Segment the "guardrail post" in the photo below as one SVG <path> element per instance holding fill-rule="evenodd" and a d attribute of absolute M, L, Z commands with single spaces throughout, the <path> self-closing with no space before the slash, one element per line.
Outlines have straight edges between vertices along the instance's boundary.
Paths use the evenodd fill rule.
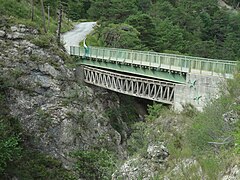
<path fill-rule="evenodd" d="M 89 52 L 90 58 L 91 61 L 92 59 L 92 48 L 89 48 L 90 54 Z"/>
<path fill-rule="evenodd" d="M 213 62 L 210 62 L 212 71 L 211 75 L 213 75 L 213 64 L 214 66 Z"/>
<path fill-rule="evenodd" d="M 103 49 L 103 61 L 104 59 L 105 53 L 105 49 Z"/>
<path fill-rule="evenodd" d="M 189 60 L 188 59 L 189 63 L 189 73 L 191 73 L 191 61 Z"/>
<path fill-rule="evenodd" d="M 169 64 L 170 62 L 169 70 L 169 74 L 171 71 L 171 66 L 172 68 L 171 62 L 172 60 L 170 56 Z"/>
<path fill-rule="evenodd" d="M 202 74 L 202 61 L 200 61 L 200 74 Z"/>

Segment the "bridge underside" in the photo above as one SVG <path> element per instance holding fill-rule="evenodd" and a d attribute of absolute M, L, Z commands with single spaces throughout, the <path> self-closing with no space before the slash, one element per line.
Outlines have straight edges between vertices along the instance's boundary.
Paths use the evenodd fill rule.
<path fill-rule="evenodd" d="M 121 63 L 117 62 L 104 60 L 94 59 L 93 58 L 90 60 L 86 58 L 84 58 L 78 57 L 78 64 L 83 65 L 89 66 L 97 68 L 101 68 L 103 69 L 117 71 L 125 73 L 133 74 L 156 79 L 168 81 L 178 83 L 185 84 L 186 82 L 186 74 L 172 71 L 169 71 L 164 69 L 160 69 L 145 67 L 146 66 L 133 65 L 125 63 Z"/>
<path fill-rule="evenodd" d="M 121 74 L 109 71 L 102 70 L 95 68 L 85 66 L 83 67 L 84 75 L 84 81 L 87 83 L 91 84 L 111 90 L 117 92 L 146 99 L 152 100 L 160 102 L 167 104 L 173 104 L 174 102 L 174 96 L 175 84 L 157 80 L 126 75 Z"/>

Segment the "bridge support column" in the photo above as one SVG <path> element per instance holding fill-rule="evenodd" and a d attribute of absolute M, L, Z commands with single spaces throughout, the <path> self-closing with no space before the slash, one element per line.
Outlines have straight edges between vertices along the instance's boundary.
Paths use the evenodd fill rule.
<path fill-rule="evenodd" d="M 82 84 L 83 83 L 85 83 L 84 78 L 84 67 L 85 66 L 81 65 L 76 67 L 75 76 L 78 82 Z"/>
<path fill-rule="evenodd" d="M 208 76 L 192 74 L 188 74 L 186 80 L 186 84 L 177 84 L 175 89 L 174 100 L 174 109 L 178 111 L 182 111 L 185 104 L 191 104 L 199 110 L 202 111 L 204 106 L 213 98 L 214 98 L 218 97 L 219 93 L 219 85 L 225 81 L 223 78 L 214 76 Z"/>

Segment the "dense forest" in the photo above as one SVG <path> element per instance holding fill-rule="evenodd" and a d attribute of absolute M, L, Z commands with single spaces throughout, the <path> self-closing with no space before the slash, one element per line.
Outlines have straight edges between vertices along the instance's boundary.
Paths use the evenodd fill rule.
<path fill-rule="evenodd" d="M 153 50 L 159 52 L 166 52 L 186 54 L 190 55 L 223 59 L 237 60 L 240 55 L 239 47 L 240 15 L 234 11 L 227 10 L 218 6 L 218 0 L 205 0 L 201 1 L 181 0 L 158 0 L 154 1 L 148 0 L 131 0 L 127 1 L 109 0 L 93 0 L 90 7 L 87 11 L 89 18 L 99 21 L 101 25 L 98 29 L 98 35 L 99 45 L 113 47 Z"/>
<path fill-rule="evenodd" d="M 45 0 L 43 2 L 45 9 L 45 13 L 49 10 L 51 18 L 56 19 L 58 15 L 59 3 L 63 8 L 64 16 L 72 21 L 76 21 L 85 19 L 98 21 L 99 25 L 96 29 L 95 35 L 89 39 L 90 45 L 147 50 L 162 52 L 167 52 L 197 56 L 233 60 L 238 60 L 240 53 L 239 46 L 240 37 L 239 33 L 240 29 L 240 14 L 234 8 L 239 8 L 239 0 L 233 0 L 225 1 L 234 9 L 229 9 L 219 6 L 218 0 L 205 0 L 201 1 L 181 0 L 131 0 L 127 1 L 115 0 L 86 0 L 82 1 L 76 0 L 67 0 L 57 1 Z M 1 11 L 5 14 L 9 10 L 10 14 L 13 7 L 12 1 L 2 2 L 3 5 Z M 22 18 L 30 17 L 30 12 L 26 12 L 26 8 L 19 7 L 15 14 Z M 41 5 L 40 1 L 30 1 L 40 9 Z M 8 7 L 5 10 L 3 7 Z"/>
<path fill-rule="evenodd" d="M 73 28 L 73 24 L 84 21 L 98 21 L 95 31 L 87 37 L 87 44 L 91 46 L 100 46 L 144 50 L 231 60 L 240 61 L 240 15 L 239 7 L 240 0 L 228 0 L 224 1 L 232 8 L 227 8 L 220 6 L 218 0 L 87 0 L 43 0 L 39 1 L 33 0 L 0 0 L 0 29 L 6 29 L 17 24 L 23 24 L 35 28 L 39 31 L 39 35 L 29 41 L 38 46 L 52 52 L 56 52 L 69 61 L 63 62 L 70 67 L 76 67 L 72 59 L 54 45 L 59 18 L 60 8 L 63 14 L 61 33 L 65 32 Z M 132 99 L 126 102 L 117 109 L 110 109 L 105 113 L 111 121 L 108 123 L 122 136 L 125 126 L 119 124 L 119 117 L 123 118 L 129 129 L 125 139 L 126 147 L 129 157 L 145 157 L 149 143 L 165 141 L 171 155 L 168 165 L 168 169 L 174 168 L 177 161 L 186 158 L 192 158 L 197 160 L 202 168 L 205 179 L 216 179 L 231 167 L 240 162 L 239 158 L 240 146 L 240 124 L 238 120 L 240 115 L 239 99 L 240 77 L 238 72 L 234 79 L 227 81 L 224 90 L 218 99 L 211 102 L 203 112 L 198 112 L 192 105 L 187 105 L 182 113 L 177 113 L 164 106 L 157 104 L 148 107 L 148 114 L 143 121 L 138 121 Z M 19 122 L 18 117 L 14 117 L 9 108 L 9 90 L 15 88 L 21 91 L 27 91 L 19 85 L 20 77 L 30 75 L 19 70 L 11 70 L 10 75 L 4 76 L 2 72 L 10 65 L 0 61 L 0 179 L 12 179 L 16 178 L 23 179 L 111 179 L 112 174 L 122 162 L 113 151 L 109 152 L 107 148 L 103 149 L 95 147 L 86 151 L 77 151 L 68 156 L 74 159 L 74 171 L 64 168 L 61 161 L 40 151 L 35 147 L 33 134 L 27 134 Z M 44 123 L 49 119 L 49 115 L 40 110 L 38 119 Z M 191 169 L 180 178 L 185 179 L 190 175 L 194 174 L 198 169 Z M 44 61 L 31 55 L 32 63 L 45 63 L 48 59 Z M 7 40 L 6 47 L 0 46 L 1 52 L 12 46 L 11 40 Z M 73 93 L 65 103 L 68 103 L 80 97 Z M 235 123 L 226 124 L 225 119 L 234 119 Z M 162 179 L 164 174 L 160 170 L 157 179 Z M 80 120 L 85 114 L 79 114 L 75 119 Z M 63 65 L 57 66 L 55 62 L 56 69 L 61 69 Z M 20 64 L 24 64 L 23 60 L 19 58 Z M 179 131 L 173 128 L 181 126 Z M 30 95 L 35 94 L 28 89 Z M 73 117 L 73 114 L 69 113 L 69 117 Z M 0 42 L 3 44 L 3 37 Z"/>

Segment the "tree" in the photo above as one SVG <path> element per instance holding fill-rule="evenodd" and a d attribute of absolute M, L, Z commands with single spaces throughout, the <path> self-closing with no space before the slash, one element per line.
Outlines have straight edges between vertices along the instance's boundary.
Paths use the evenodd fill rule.
<path fill-rule="evenodd" d="M 34 18 L 34 0 L 31 0 L 31 19 L 33 22 Z"/>
<path fill-rule="evenodd" d="M 175 8 L 167 1 L 161 2 L 163 1 L 159 1 L 157 2 L 152 7 L 151 5 L 150 14 L 151 16 L 155 21 L 157 23 L 162 20 L 167 19 L 165 18 L 171 19 L 171 18 L 173 15 Z"/>
<path fill-rule="evenodd" d="M 184 52 L 186 43 L 186 41 L 184 37 L 184 32 L 179 26 L 175 25 L 170 21 L 168 20 L 164 20 L 158 25 L 157 30 L 157 38 L 156 45 L 157 43 L 156 50 L 157 51 L 171 50 L 175 51 Z"/>
<path fill-rule="evenodd" d="M 60 0 L 59 3 L 58 16 L 58 20 L 57 35 L 57 39 L 58 45 L 60 45 L 61 39 L 61 31 L 62 17 L 62 10 L 63 6 L 62 8 L 62 3 Z"/>
<path fill-rule="evenodd" d="M 120 23 L 124 22 L 126 18 L 132 14 L 136 14 L 137 10 L 137 7 L 135 3 L 135 0 L 121 1 L 123 0 L 93 0 L 91 6 L 88 11 L 89 16 L 92 18 L 97 20 L 102 19 L 109 22 L 116 23 Z"/>
<path fill-rule="evenodd" d="M 147 13 L 152 5 L 152 1 L 150 0 L 137 0 L 136 2 L 139 10 L 143 12 L 143 13 Z"/>
<path fill-rule="evenodd" d="M 44 32 L 47 33 L 46 25 L 45 18 L 45 13 L 43 0 L 41 0 L 41 10 L 42 14 L 43 24 Z"/>
<path fill-rule="evenodd" d="M 155 46 L 156 30 L 155 25 L 152 19 L 149 15 L 145 14 L 138 14 L 136 15 L 132 15 L 127 18 L 126 23 L 130 24 L 132 26 L 137 29 L 137 30 L 140 34 L 139 33 L 139 37 L 144 45 L 150 48 L 154 48 Z"/>
<path fill-rule="evenodd" d="M 134 49 L 138 49 L 142 48 L 140 39 L 138 38 L 139 34 L 139 33 L 136 29 L 131 26 L 127 24 L 110 24 L 102 30 L 102 39 L 105 44 L 105 46 L 119 48 Z"/>

